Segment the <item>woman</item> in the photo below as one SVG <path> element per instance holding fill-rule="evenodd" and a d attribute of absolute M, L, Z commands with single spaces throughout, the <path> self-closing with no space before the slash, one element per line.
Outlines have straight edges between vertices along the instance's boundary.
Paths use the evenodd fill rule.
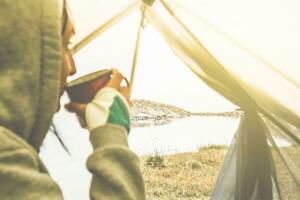
<path fill-rule="evenodd" d="M 0 200 L 38 200 L 42 199 L 49 200 L 63 199 L 60 189 L 56 183 L 52 180 L 37 153 L 46 134 L 54 114 L 59 108 L 59 98 L 64 90 L 67 77 L 76 72 L 71 54 L 68 48 L 69 41 L 74 31 L 62 2 L 55 0 L 32 0 L 28 1 L 10 0 L 0 0 L 0 110 Z M 119 87 L 123 76 L 114 69 L 112 78 L 105 89 L 98 92 L 93 102 L 86 105 L 70 103 L 66 107 L 69 111 L 74 112 L 86 120 L 90 134 L 90 138 L 94 151 L 87 161 L 87 168 L 93 175 L 90 193 L 91 199 L 103 199 L 107 200 L 116 199 L 145 199 L 143 181 L 139 166 L 138 157 L 128 149 L 127 140 L 127 135 L 129 128 L 129 122 L 127 104 L 121 94 L 125 92 Z M 121 109 L 110 109 L 115 106 Z"/>

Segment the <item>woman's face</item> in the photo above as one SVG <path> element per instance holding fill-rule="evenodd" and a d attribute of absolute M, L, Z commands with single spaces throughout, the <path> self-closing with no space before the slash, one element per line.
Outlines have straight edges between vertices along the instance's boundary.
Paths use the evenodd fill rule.
<path fill-rule="evenodd" d="M 64 92 L 65 88 L 67 84 L 67 80 L 68 76 L 70 76 L 76 73 L 76 69 L 74 61 L 72 55 L 71 50 L 70 52 L 68 45 L 69 47 L 70 40 L 74 34 L 74 29 L 72 24 L 68 17 L 67 16 L 65 24 L 64 22 L 63 25 L 62 39 L 61 46 L 61 59 L 62 64 L 61 69 L 61 79 L 60 92 L 60 96 L 62 96 Z M 58 111 L 60 108 L 60 103 L 58 106 Z"/>

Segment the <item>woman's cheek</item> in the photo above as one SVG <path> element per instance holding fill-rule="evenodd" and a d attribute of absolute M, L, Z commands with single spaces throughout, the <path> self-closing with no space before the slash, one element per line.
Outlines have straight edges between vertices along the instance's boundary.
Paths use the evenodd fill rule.
<path fill-rule="evenodd" d="M 64 47 L 62 51 L 62 57 L 61 55 L 62 59 L 61 74 L 61 79 L 63 86 L 65 85 L 68 74 L 68 62 L 67 58 L 68 60 Z"/>

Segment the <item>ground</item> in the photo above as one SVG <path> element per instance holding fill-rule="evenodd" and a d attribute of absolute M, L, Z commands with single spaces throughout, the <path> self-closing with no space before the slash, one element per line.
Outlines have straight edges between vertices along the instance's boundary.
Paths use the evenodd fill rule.
<path fill-rule="evenodd" d="M 186 200 L 192 200 L 209 199 L 209 197 L 215 184 L 217 176 L 224 159 L 227 149 L 222 146 L 212 146 L 199 149 L 199 152 L 176 154 L 176 155 L 144 157 L 141 158 L 142 166 L 146 187 L 147 200 L 171 200 L 175 199 Z"/>
<path fill-rule="evenodd" d="M 211 146 L 202 148 L 197 152 L 163 156 L 158 155 L 154 156 L 141 157 L 142 169 L 146 186 L 146 192 L 147 200 L 208 200 L 211 194 L 217 178 L 220 169 L 225 157 L 227 150 L 227 148 L 223 146 Z M 299 175 L 297 166 L 300 166 L 299 152 L 300 151 L 298 146 L 281 147 L 278 151 L 272 148 L 273 159 L 277 175 L 281 190 L 281 194 L 284 199 L 293 200 L 298 200 L 300 195 L 299 186 L 296 184 L 295 179 Z M 278 154 L 279 150 L 285 159 L 285 163 Z M 274 193 L 273 199 L 279 199 L 278 194 Z M 276 187 L 272 189 L 276 192 Z"/>

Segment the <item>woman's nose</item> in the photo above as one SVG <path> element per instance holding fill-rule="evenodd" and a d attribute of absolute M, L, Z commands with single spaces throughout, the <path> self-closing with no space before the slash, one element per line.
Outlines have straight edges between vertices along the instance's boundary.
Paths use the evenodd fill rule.
<path fill-rule="evenodd" d="M 74 75 L 77 71 L 75 65 L 74 60 L 72 60 L 72 62 L 71 69 L 69 75 L 70 73 L 70 76 Z"/>
<path fill-rule="evenodd" d="M 75 74 L 77 72 L 75 64 L 73 57 L 71 53 L 68 54 L 69 56 L 68 55 L 69 59 L 69 76 L 71 76 Z"/>

